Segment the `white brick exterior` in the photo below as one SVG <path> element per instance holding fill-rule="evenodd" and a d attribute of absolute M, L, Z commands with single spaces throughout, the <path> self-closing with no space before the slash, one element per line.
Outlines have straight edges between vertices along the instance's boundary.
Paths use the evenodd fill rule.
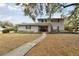
<path fill-rule="evenodd" d="M 59 30 L 64 30 L 64 21 L 59 21 L 61 22 L 52 22 L 52 26 L 54 30 L 56 30 L 58 26 L 59 28 Z"/>
<path fill-rule="evenodd" d="M 31 29 L 26 29 L 26 26 L 19 26 L 18 29 L 18 31 L 22 31 L 31 32 L 38 32 L 38 26 L 31 26 Z"/>

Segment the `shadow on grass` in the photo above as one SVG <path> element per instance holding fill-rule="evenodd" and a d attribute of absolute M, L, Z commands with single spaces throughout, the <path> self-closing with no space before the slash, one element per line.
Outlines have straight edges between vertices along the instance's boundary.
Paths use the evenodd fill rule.
<path fill-rule="evenodd" d="M 79 34 L 78 32 L 50 32 L 47 34 Z"/>

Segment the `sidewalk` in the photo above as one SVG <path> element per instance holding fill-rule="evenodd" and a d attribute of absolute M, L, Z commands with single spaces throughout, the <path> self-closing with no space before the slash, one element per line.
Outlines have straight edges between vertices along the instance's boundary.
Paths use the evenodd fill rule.
<path fill-rule="evenodd" d="M 3 55 L 4 56 L 23 56 L 31 49 L 37 44 L 46 38 L 46 34 L 44 33 L 40 36 L 42 37 L 39 37 L 33 41 L 31 42 L 26 43 L 19 47 L 14 49 L 14 50 L 11 51 Z"/>

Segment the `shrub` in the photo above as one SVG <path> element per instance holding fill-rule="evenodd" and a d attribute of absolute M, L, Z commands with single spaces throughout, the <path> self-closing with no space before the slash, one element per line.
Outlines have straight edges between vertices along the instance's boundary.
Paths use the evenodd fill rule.
<path fill-rule="evenodd" d="M 9 30 L 7 29 L 2 30 L 3 33 L 9 33 Z"/>

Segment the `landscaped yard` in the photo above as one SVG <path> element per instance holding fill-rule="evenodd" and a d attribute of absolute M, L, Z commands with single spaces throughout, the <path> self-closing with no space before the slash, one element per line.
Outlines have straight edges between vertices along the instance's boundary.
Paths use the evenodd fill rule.
<path fill-rule="evenodd" d="M 48 34 L 46 39 L 41 42 L 29 51 L 26 55 L 32 56 L 32 55 L 36 56 L 34 55 L 42 56 L 46 56 L 44 55 L 50 56 L 59 55 L 57 56 L 62 55 L 79 55 L 79 34 Z"/>
<path fill-rule="evenodd" d="M 33 40 L 41 35 L 39 34 L 0 34 L 0 55 L 4 54 L 8 52 L 17 47 L 18 47 L 23 44 Z"/>

